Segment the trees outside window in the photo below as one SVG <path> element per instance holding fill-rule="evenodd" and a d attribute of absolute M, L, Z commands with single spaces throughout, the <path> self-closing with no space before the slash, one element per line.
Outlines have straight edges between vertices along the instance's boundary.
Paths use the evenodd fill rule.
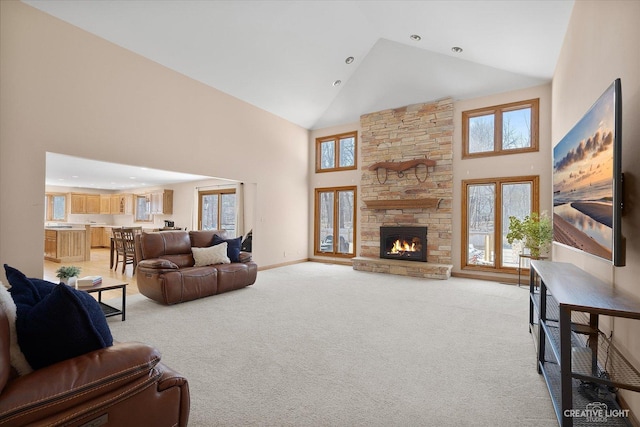
<path fill-rule="evenodd" d="M 67 217 L 66 202 L 66 195 L 61 193 L 47 193 L 45 196 L 45 221 L 66 221 Z"/>
<path fill-rule="evenodd" d="M 320 188 L 315 190 L 314 254 L 319 255 L 354 257 L 355 253 L 355 242 L 356 214 L 355 210 L 356 202 L 356 187 L 335 187 L 331 188 Z"/>
<path fill-rule="evenodd" d="M 470 180 L 462 181 L 463 198 L 462 251 L 463 256 L 462 263 L 463 268 L 471 269 L 509 272 L 518 267 L 518 253 L 520 249 L 509 244 L 506 238 L 508 231 L 510 215 L 521 218 L 538 211 L 539 203 L 539 176 L 525 176 L 521 177 L 493 178 Z"/>
<path fill-rule="evenodd" d="M 199 191 L 199 229 L 204 230 L 226 230 L 229 237 L 236 237 L 236 200 L 235 189 L 220 189 L 222 190 Z"/>
<path fill-rule="evenodd" d="M 538 121 L 539 99 L 529 100 L 466 111 L 462 112 L 463 144 L 463 158 L 469 158 L 538 151 Z"/>
<path fill-rule="evenodd" d="M 357 137 L 357 132 L 352 132 L 324 137 L 316 139 L 316 172 L 325 172 L 356 169 Z"/>

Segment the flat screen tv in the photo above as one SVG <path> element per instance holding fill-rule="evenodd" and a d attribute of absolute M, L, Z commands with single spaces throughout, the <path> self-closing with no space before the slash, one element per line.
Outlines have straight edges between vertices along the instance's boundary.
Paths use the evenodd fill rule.
<path fill-rule="evenodd" d="M 568 133 L 555 146 L 553 152 L 553 216 L 554 242 L 573 247 L 610 261 L 616 266 L 624 266 L 624 245 L 621 229 L 623 175 L 621 169 L 621 81 L 617 78 Z"/>

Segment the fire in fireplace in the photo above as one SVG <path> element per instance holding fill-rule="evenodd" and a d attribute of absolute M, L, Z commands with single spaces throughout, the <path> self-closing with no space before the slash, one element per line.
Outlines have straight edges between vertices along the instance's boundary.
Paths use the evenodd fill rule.
<path fill-rule="evenodd" d="M 380 257 L 388 259 L 396 259 L 427 262 L 427 227 L 400 226 L 386 226 L 380 228 Z"/>

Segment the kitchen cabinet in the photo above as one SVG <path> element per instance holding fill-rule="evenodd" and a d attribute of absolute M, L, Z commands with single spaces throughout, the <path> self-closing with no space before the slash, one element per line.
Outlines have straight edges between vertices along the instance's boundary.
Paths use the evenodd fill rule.
<path fill-rule="evenodd" d="M 110 241 L 112 234 L 112 227 L 102 227 L 92 226 L 91 229 L 91 248 L 107 247 L 111 246 L 110 245 Z"/>
<path fill-rule="evenodd" d="M 91 227 L 91 247 L 94 248 L 99 247 L 103 247 L 104 245 L 104 227 Z"/>
<path fill-rule="evenodd" d="M 71 203 L 70 214 L 100 214 L 100 194 L 93 194 L 71 193 Z"/>
<path fill-rule="evenodd" d="M 110 242 L 112 235 L 112 227 L 103 227 L 103 237 L 102 241 L 103 243 L 103 247 L 110 247 Z"/>
<path fill-rule="evenodd" d="M 100 247 L 102 242 L 103 231 L 102 227 L 91 227 L 91 248 L 98 247 Z"/>
<path fill-rule="evenodd" d="M 99 196 L 100 206 L 100 214 L 111 214 L 111 195 L 109 194 L 102 194 Z"/>
<path fill-rule="evenodd" d="M 100 214 L 100 195 L 98 194 L 87 194 L 86 197 L 86 213 L 89 214 Z"/>
<path fill-rule="evenodd" d="M 165 189 L 160 191 L 150 193 L 150 214 L 173 214 L 173 190 L 169 190 Z"/>
<path fill-rule="evenodd" d="M 44 253 L 45 259 L 55 262 L 62 262 L 85 261 L 90 259 L 91 231 L 89 226 L 82 228 L 45 229 L 45 249 Z"/>
<path fill-rule="evenodd" d="M 71 201 L 70 214 L 86 214 L 86 202 L 87 204 L 86 194 L 71 193 L 70 197 Z"/>
<path fill-rule="evenodd" d="M 44 247 L 45 253 L 45 259 L 49 259 L 49 260 L 57 258 L 57 231 L 53 230 L 45 230 L 45 243 Z"/>
<path fill-rule="evenodd" d="M 132 194 L 115 194 L 111 195 L 110 204 L 110 208 L 111 214 L 133 214 L 133 207 Z"/>

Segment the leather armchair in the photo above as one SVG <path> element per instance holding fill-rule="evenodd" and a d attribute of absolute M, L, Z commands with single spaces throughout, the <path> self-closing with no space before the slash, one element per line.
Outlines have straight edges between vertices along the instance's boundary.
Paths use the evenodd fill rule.
<path fill-rule="evenodd" d="M 187 426 L 190 404 L 188 384 L 186 379 L 161 363 L 159 352 L 151 346 L 136 342 L 116 343 L 112 346 L 57 363 L 22 376 L 17 376 L 10 365 L 10 347 L 9 324 L 6 314 L 0 308 L 0 425 L 5 426 L 59 426 Z"/>

